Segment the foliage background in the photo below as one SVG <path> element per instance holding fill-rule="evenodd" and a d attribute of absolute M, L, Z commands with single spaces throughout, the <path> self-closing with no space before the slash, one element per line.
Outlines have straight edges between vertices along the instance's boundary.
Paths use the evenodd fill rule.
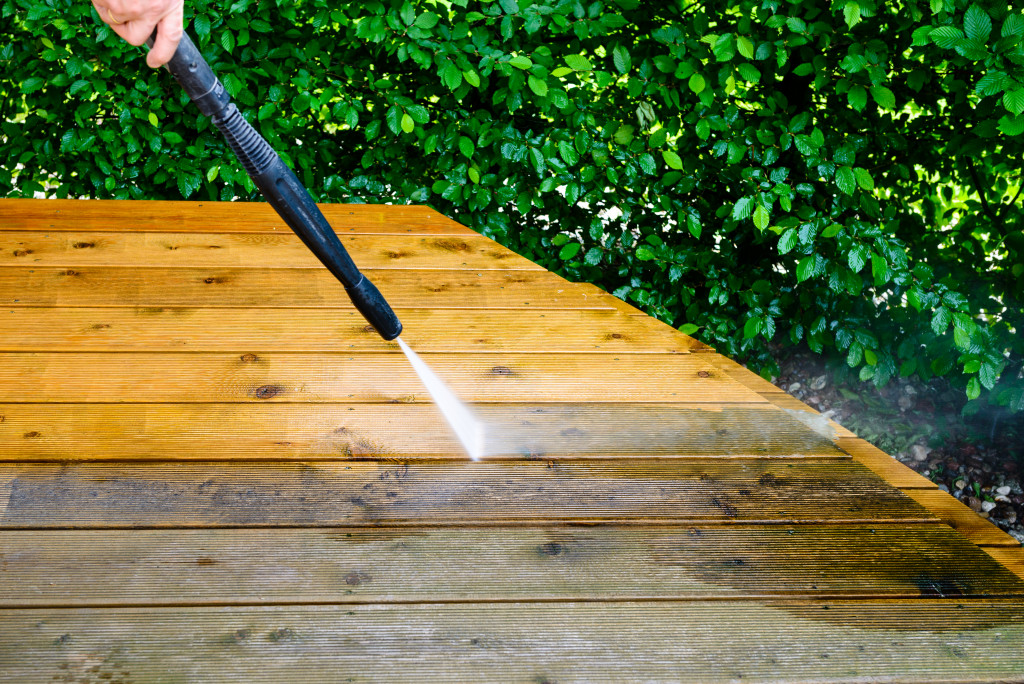
<path fill-rule="evenodd" d="M 463 0 L 442 1 L 196 0 L 185 7 L 191 33 L 239 106 L 321 201 L 424 202 L 565 276 L 595 283 L 726 352 L 771 372 L 770 344 L 804 344 L 816 352 L 842 355 L 861 379 L 883 384 L 896 375 L 947 376 L 965 389 L 972 409 L 986 402 L 1024 409 L 1021 341 L 1024 256 L 1020 163 L 1024 128 L 1024 15 L 1004 2 L 953 0 L 763 0 L 642 3 L 637 0 Z M 99 21 L 86 0 L 0 0 L 0 196 L 190 199 L 256 199 L 254 188 L 208 120 L 198 115 L 165 72 L 146 69 L 139 49 L 126 45 Z"/>

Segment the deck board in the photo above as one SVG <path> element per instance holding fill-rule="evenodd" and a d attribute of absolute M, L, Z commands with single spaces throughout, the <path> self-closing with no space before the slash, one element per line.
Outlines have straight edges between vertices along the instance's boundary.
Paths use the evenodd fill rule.
<path fill-rule="evenodd" d="M 84 351 L 107 352 L 156 351 L 282 351 L 286 352 L 379 351 L 398 347 L 385 344 L 353 308 L 289 309 L 255 307 L 240 309 L 218 309 L 195 307 L 139 308 L 69 307 L 0 307 L 0 328 L 9 331 L 0 338 L 1 351 Z M 666 326 L 651 330 L 642 320 L 617 314 L 612 309 L 525 310 L 489 309 L 465 310 L 397 309 L 405 328 L 403 339 L 420 353 L 501 352 L 559 353 L 564 352 L 615 353 L 687 353 L 701 346 L 694 339 Z"/>
<path fill-rule="evenodd" d="M 266 268 L 246 268 L 226 265 L 206 268 L 180 267 L 97 266 L 72 268 L 16 266 L 0 268 L 0 307 L 29 306 L 57 306 L 157 308 L 162 307 L 259 307 L 304 308 L 314 307 L 353 308 L 343 288 L 326 269 Z M 396 308 L 471 309 L 613 309 L 612 295 L 598 295 L 574 289 L 571 284 L 551 273 L 540 271 L 366 269 L 366 273 Z"/>
<path fill-rule="evenodd" d="M 259 459 L 292 460 L 388 457 L 408 460 L 463 458 L 463 450 L 432 404 L 279 403 L 262 402 L 257 405 L 197 403 L 145 404 L 0 404 L 0 460 L 33 459 L 95 460 L 140 459 Z M 773 406 L 760 404 L 512 404 L 475 405 L 474 411 L 483 426 L 483 450 L 488 457 L 581 459 L 712 457 L 755 457 L 792 459 L 846 456 L 830 441 Z"/>
<path fill-rule="evenodd" d="M 908 525 L 692 526 L 687 529 L 595 526 L 577 530 L 554 527 L 451 527 L 272 529 L 25 531 L 0 536 L 0 551 L 6 560 L 0 595 L 0 609 L 16 607 L 88 606 L 318 604 L 429 602 L 652 600 L 755 597 L 836 598 L 883 598 L 1024 596 L 1024 581 L 944 525 Z M 67 586 L 77 583 L 82 588 L 69 598 Z M 172 574 L 182 578 L 173 584 L 165 580 Z"/>
<path fill-rule="evenodd" d="M 166 462 L 0 463 L 0 491 L 5 502 L 0 529 L 128 528 L 161 527 L 400 525 L 590 524 L 607 522 L 684 525 L 710 521 L 724 523 L 935 522 L 937 518 L 913 500 L 850 459 L 607 459 L 599 461 L 517 460 L 407 462 L 385 460 L 284 462 Z"/>
<path fill-rule="evenodd" d="M 213 607 L 4 611 L 5 638 L 0 646 L 0 681 L 23 682 L 39 675 L 40 679 L 161 681 L 172 671 L 191 681 L 224 680 L 252 682 L 389 681 L 414 675 L 417 681 L 515 681 L 532 682 L 655 681 L 894 681 L 893 672 L 904 672 L 921 681 L 1015 681 L 1024 677 L 1018 646 L 1024 639 L 1024 606 L 1018 598 L 1000 601 L 956 601 L 961 608 L 953 614 L 937 601 L 688 601 L 684 602 L 395 604 L 289 607 Z"/>
<path fill-rule="evenodd" d="M 469 461 L 394 342 L 382 341 L 355 311 L 342 289 L 265 204 L 0 200 L 0 676 L 0 681 L 537 681 L 1020 681 L 1024 674 L 1024 573 L 1020 545 L 922 477 L 738 364 L 592 285 L 570 283 L 423 206 L 325 205 L 322 209 L 357 262 L 397 309 L 407 341 L 473 410 L 485 426 L 485 460 Z"/>

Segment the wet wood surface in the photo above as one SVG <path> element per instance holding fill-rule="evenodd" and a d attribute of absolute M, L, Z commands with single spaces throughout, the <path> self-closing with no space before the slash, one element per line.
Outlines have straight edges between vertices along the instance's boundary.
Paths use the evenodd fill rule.
<path fill-rule="evenodd" d="M 729 359 L 593 286 L 572 284 L 425 207 L 326 205 L 325 213 L 355 259 L 395 307 L 406 328 L 403 337 L 478 415 L 487 436 L 484 461 L 468 460 L 399 350 L 369 329 L 340 287 L 265 204 L 0 200 L 0 657 L 0 681 L 695 681 L 983 681 L 1024 679 L 1024 588 L 1019 545 L 924 479 Z"/>

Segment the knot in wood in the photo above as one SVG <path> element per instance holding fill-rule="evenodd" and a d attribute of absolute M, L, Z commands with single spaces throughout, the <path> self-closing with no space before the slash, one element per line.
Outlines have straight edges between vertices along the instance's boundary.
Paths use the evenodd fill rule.
<path fill-rule="evenodd" d="M 240 356 L 240 360 L 244 363 L 254 363 L 259 360 L 258 356 L 252 353 L 247 353 Z"/>
<path fill-rule="evenodd" d="M 702 370 L 697 373 L 698 377 L 705 378 L 711 377 L 711 373 L 706 370 Z"/>
<path fill-rule="evenodd" d="M 499 365 L 492 367 L 490 372 L 495 375 L 508 376 L 513 374 L 512 370 L 506 366 Z"/>
<path fill-rule="evenodd" d="M 284 388 L 274 385 L 265 385 L 257 388 L 254 392 L 256 398 L 265 400 L 273 398 L 284 391 Z"/>

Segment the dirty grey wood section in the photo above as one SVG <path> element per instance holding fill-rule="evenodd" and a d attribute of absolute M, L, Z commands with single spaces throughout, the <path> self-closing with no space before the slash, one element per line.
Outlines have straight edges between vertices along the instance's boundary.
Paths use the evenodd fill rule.
<path fill-rule="evenodd" d="M 488 434 L 486 460 L 468 461 L 394 344 L 381 341 L 266 205 L 0 200 L 0 681 L 212 681 L 263 682 L 368 681 L 979 681 L 1024 680 L 1024 580 L 930 509 L 933 489 L 906 496 L 898 469 L 868 468 L 846 432 L 705 347 L 593 287 L 572 285 L 424 207 L 331 206 L 324 212 L 405 322 L 405 338 L 478 414 Z"/>

